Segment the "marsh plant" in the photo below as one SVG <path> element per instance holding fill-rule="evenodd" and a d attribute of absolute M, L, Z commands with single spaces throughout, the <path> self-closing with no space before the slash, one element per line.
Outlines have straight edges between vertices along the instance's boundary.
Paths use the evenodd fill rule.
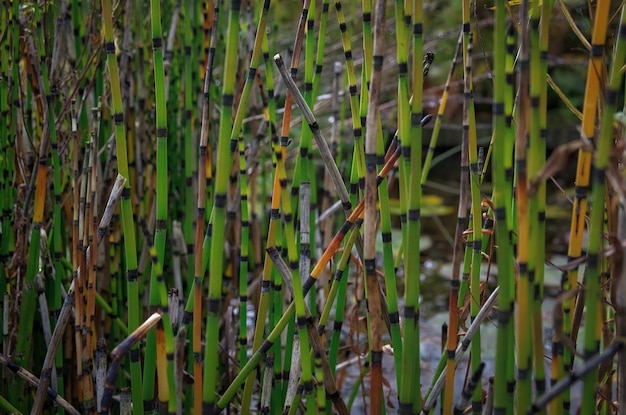
<path fill-rule="evenodd" d="M 504 1 L 332 1 L 90 1 L 24 2 L 4 0 L 0 9 L 0 229 L 1 403 L 2 413 L 248 413 L 552 414 L 614 414 L 626 412 L 626 268 L 626 184 L 623 167 L 626 124 L 623 83 L 626 54 L 626 11 L 624 2 Z M 422 264 L 429 254 L 420 249 L 428 206 L 424 193 L 442 129 L 456 124 L 458 155 L 445 161 L 459 166 L 456 230 L 450 244 L 449 298 L 438 363 L 430 382 L 423 370 Z M 548 190 L 570 160 L 576 164 L 575 179 L 559 189 L 557 196 L 571 211 L 566 263 L 556 264 L 547 258 Z M 545 310 L 545 269 L 558 269 L 562 276 L 553 308 Z M 579 131 L 554 147 L 547 146 L 548 127 L 563 120 Z M 481 270 L 497 268 L 497 284 L 481 282 Z M 478 122 L 490 122 L 489 139 L 480 145 Z M 495 341 L 495 357 L 485 355 L 485 345 Z M 495 327 L 496 339 L 487 338 L 485 327 Z M 570 59 L 568 76 L 558 62 Z"/>

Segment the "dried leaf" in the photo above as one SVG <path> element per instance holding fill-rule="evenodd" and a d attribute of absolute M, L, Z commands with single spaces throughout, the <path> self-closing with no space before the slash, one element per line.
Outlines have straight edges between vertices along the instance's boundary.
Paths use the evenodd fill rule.
<path fill-rule="evenodd" d="M 536 193 L 541 182 L 546 180 L 560 171 L 565 168 L 569 157 L 573 152 L 584 148 L 589 151 L 591 150 L 585 144 L 582 140 L 576 140 L 559 146 L 555 149 L 539 172 L 531 179 L 529 188 L 528 189 L 528 196 L 533 197 Z"/>

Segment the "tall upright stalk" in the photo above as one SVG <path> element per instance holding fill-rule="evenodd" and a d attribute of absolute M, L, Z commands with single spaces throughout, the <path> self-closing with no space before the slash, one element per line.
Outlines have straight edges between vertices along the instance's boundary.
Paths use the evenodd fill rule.
<path fill-rule="evenodd" d="M 591 43 L 596 46 L 591 48 L 585 84 L 585 90 L 582 113 L 583 115 L 581 127 L 583 138 L 591 141 L 595 138 L 597 110 L 602 81 L 604 56 L 604 46 L 608 25 L 607 25 L 610 1 L 598 1 L 593 22 Z M 578 152 L 578 156 L 575 181 L 576 185 L 570 227 L 570 235 L 567 255 L 570 260 L 576 260 L 582 255 L 583 241 L 588 205 L 588 196 L 591 172 L 592 154 L 588 148 L 583 147 Z M 575 303 L 575 298 L 567 299 L 564 305 L 564 335 L 572 336 L 574 321 L 572 314 Z M 566 290 L 572 290 L 577 287 L 579 280 L 578 266 L 567 271 L 567 279 Z M 573 367 L 574 358 L 569 349 L 565 347 L 563 357 L 563 370 L 567 374 Z M 570 406 L 567 391 L 564 406 Z M 588 318 L 592 318 L 588 313 Z"/>
<path fill-rule="evenodd" d="M 510 213 L 507 209 L 507 203 L 506 159 L 511 157 L 511 153 L 507 155 L 505 108 L 505 67 L 506 29 L 505 25 L 506 5 L 504 1 L 498 1 L 495 6 L 494 49 L 494 92 L 493 115 L 493 136 L 492 179 L 494 186 L 492 199 L 494 204 L 496 243 L 498 247 L 497 259 L 499 272 L 498 284 L 500 290 L 498 300 L 498 328 L 496 342 L 496 354 L 495 375 L 497 379 L 507 379 L 508 362 L 514 358 L 512 345 L 509 340 L 509 327 L 513 327 L 514 282 L 513 269 L 511 259 L 512 250 L 507 218 Z M 510 400 L 507 382 L 494 382 L 494 411 L 503 414 L 512 414 L 512 407 L 506 403 Z"/>
<path fill-rule="evenodd" d="M 25 276 L 20 307 L 20 314 L 17 343 L 15 352 L 16 356 L 16 363 L 21 366 L 26 366 L 30 358 L 33 339 L 32 333 L 34 320 L 36 295 L 35 286 L 35 276 L 39 268 L 38 263 L 40 252 L 40 245 L 41 229 L 43 224 L 47 187 L 47 176 L 49 169 L 48 161 L 51 136 L 55 119 L 51 108 L 52 104 L 48 99 L 50 88 L 46 65 L 40 65 L 40 59 L 44 52 L 33 37 L 28 37 L 26 41 L 30 63 L 37 89 L 45 94 L 36 102 L 41 109 L 41 137 L 37 154 L 37 160 L 34 203 L 30 241 L 28 252 L 28 263 Z M 18 406 L 23 410 L 27 408 L 23 392 L 24 384 L 23 380 L 19 379 L 13 384 L 12 395 L 17 396 L 20 402 Z"/>
<path fill-rule="evenodd" d="M 409 168 L 404 175 L 407 200 L 407 231 L 405 249 L 411 248 L 416 253 L 405 255 L 405 280 L 404 339 L 405 345 L 403 349 L 401 385 L 399 396 L 400 414 L 410 414 L 415 412 L 421 407 L 419 348 L 413 349 L 407 346 L 419 343 L 420 330 L 419 325 L 420 268 L 419 253 L 421 226 L 420 219 L 421 197 L 421 171 L 422 161 L 421 157 L 422 135 L 421 123 L 423 107 L 422 99 L 423 85 L 423 71 L 420 63 L 423 55 L 423 9 L 421 0 L 412 1 L 412 51 L 413 55 L 412 70 L 412 99 L 410 111 L 410 133 L 411 141 L 402 143 L 404 151 L 408 152 L 410 158 L 405 162 Z"/>
<path fill-rule="evenodd" d="M 231 150 L 232 112 L 237 61 L 238 35 L 238 23 L 241 3 L 237 0 L 231 0 L 228 18 L 228 23 L 222 93 L 222 110 L 219 125 L 214 202 L 212 212 L 212 238 L 210 250 L 209 286 L 206 323 L 206 340 L 204 365 L 203 410 L 211 412 L 216 399 L 218 375 L 218 348 L 220 328 L 220 306 L 222 290 L 222 274 L 224 270 L 224 250 L 226 217 L 225 213 L 229 174 L 232 164 L 233 154 Z"/>
<path fill-rule="evenodd" d="M 603 246 L 604 218 L 605 213 L 604 204 L 606 193 L 606 174 L 613 143 L 613 115 L 617 109 L 618 100 L 623 79 L 621 69 L 626 58 L 626 37 L 623 31 L 626 23 L 626 16 L 622 9 L 619 35 L 613 54 L 604 102 L 596 151 L 593 158 L 593 173 L 591 177 L 593 207 L 591 211 L 588 240 L 588 260 L 584 285 L 586 314 L 585 319 L 584 356 L 585 360 L 589 360 L 595 355 L 599 353 L 600 339 L 600 333 L 602 326 L 600 307 L 601 290 L 600 253 Z M 596 399 L 598 391 L 598 366 L 594 367 L 583 379 L 583 396 L 581 406 L 581 413 L 593 413 L 596 409 Z M 602 12 L 607 5 L 600 1 L 595 24 L 599 24 L 602 20 Z M 602 50 L 593 42 L 592 56 L 602 56 Z"/>
<path fill-rule="evenodd" d="M 530 289 L 528 268 L 529 254 L 529 220 L 527 186 L 527 132 L 530 107 L 529 84 L 529 54 L 528 1 L 523 1 L 519 11 L 520 21 L 520 48 L 518 66 L 518 76 L 517 109 L 515 147 L 517 233 L 518 237 L 517 252 L 517 261 L 519 265 L 519 274 L 516 288 L 517 312 L 516 326 L 517 366 L 516 399 L 516 413 L 525 413 L 531 401 L 531 368 L 531 321 L 528 317 L 530 313 Z"/>
<path fill-rule="evenodd" d="M 201 126 L 198 153 L 198 176 L 193 262 L 193 280 L 189 288 L 190 293 L 182 322 L 188 322 L 191 312 L 193 316 L 191 335 L 192 339 L 193 371 L 195 381 L 193 387 L 193 410 L 196 415 L 201 413 L 202 392 L 203 388 L 202 369 L 203 360 L 201 343 L 203 282 L 204 272 L 204 248 L 210 249 L 209 228 L 206 239 L 202 237 L 205 233 L 205 226 L 207 191 L 210 186 L 211 171 L 210 152 L 208 145 L 208 141 L 210 130 L 210 95 L 211 75 L 214 53 L 210 53 L 204 73 L 202 101 Z M 211 32 L 211 43 L 214 49 L 216 40 Z M 213 4 L 207 4 L 208 11 L 214 12 Z M 216 19 L 212 19 L 210 29 L 212 33 Z"/>
<path fill-rule="evenodd" d="M 126 133 L 118 67 L 113 32 L 112 10 L 110 0 L 102 0 L 102 12 L 105 42 L 106 59 L 110 82 L 110 89 L 113 111 L 113 117 L 115 124 L 115 139 L 118 171 L 120 175 L 127 179 L 123 193 L 120 205 L 124 238 L 124 254 L 127 285 L 128 317 L 128 327 L 131 332 L 138 327 L 140 319 L 139 298 L 136 243 L 135 238 L 135 228 L 131 200 L 128 161 L 127 157 L 128 151 L 126 140 Z M 135 344 L 130 352 L 131 386 L 132 400 L 137 407 L 133 409 L 139 413 L 143 413 L 142 379 L 139 345 Z"/>
<path fill-rule="evenodd" d="M 335 7 L 341 33 L 342 45 L 346 61 L 346 71 L 348 79 L 348 86 L 350 97 L 350 105 L 352 120 L 354 147 L 353 163 L 356 163 L 356 169 L 360 181 L 365 179 L 365 164 L 363 140 L 362 129 L 362 123 L 360 117 L 358 92 L 357 91 L 357 83 L 355 74 L 351 40 L 351 34 L 346 23 L 345 16 L 342 4 L 339 0 L 335 0 Z"/>
<path fill-rule="evenodd" d="M 168 140 L 166 100 L 166 83 L 163 59 L 163 44 L 161 24 L 161 6 L 159 0 L 154 0 L 150 2 L 151 18 L 151 34 L 152 40 L 155 88 L 156 122 L 156 223 L 154 242 L 158 263 L 162 264 L 164 260 L 167 227 L 169 178 L 168 169 Z M 156 366 L 158 385 L 158 399 L 161 404 L 168 403 L 168 412 L 173 413 L 176 409 L 176 402 L 173 359 L 174 351 L 173 331 L 166 300 L 167 296 L 162 275 L 157 275 L 153 260 L 153 265 L 151 272 L 149 302 L 152 307 L 161 307 L 163 315 L 156 332 L 150 331 L 147 336 L 146 355 L 144 370 L 144 401 L 150 403 L 154 398 L 154 375 Z M 159 364 L 155 365 L 156 361 L 157 345 L 159 335 L 164 335 L 166 339 L 160 339 L 164 344 L 166 356 L 166 363 L 159 359 Z M 163 295 L 165 293 L 165 305 Z"/>
<path fill-rule="evenodd" d="M 370 89 L 366 129 L 365 150 L 366 172 L 365 180 L 364 235 L 364 261 L 367 284 L 368 318 L 370 329 L 370 347 L 371 359 L 370 414 L 380 414 L 382 410 L 382 342 L 383 328 L 380 293 L 376 268 L 376 247 L 377 213 L 376 204 L 377 200 L 376 149 L 378 130 L 378 113 L 380 90 L 382 78 L 385 25 L 385 14 L 386 0 L 377 0 L 375 11 L 373 67 Z"/>
<path fill-rule="evenodd" d="M 472 67 L 473 49 L 473 37 L 470 33 L 466 54 L 464 76 L 464 110 L 463 133 L 468 138 L 463 140 L 468 146 L 468 157 L 470 173 L 471 215 L 471 224 L 472 232 L 471 241 L 468 236 L 467 249 L 471 246 L 470 306 L 470 314 L 473 321 L 481 308 L 480 272 L 482 257 L 482 216 L 480 187 L 481 175 L 481 170 L 478 157 L 478 151 L 473 93 Z M 477 373 L 481 364 L 481 340 L 479 327 L 477 336 L 471 342 L 471 371 Z M 472 409 L 475 414 L 482 412 L 482 393 L 481 389 L 474 389 L 472 399 Z"/>

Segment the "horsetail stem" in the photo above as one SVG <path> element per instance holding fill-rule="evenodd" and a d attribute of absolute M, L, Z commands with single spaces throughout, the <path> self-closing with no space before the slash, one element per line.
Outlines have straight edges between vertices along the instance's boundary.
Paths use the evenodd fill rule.
<path fill-rule="evenodd" d="M 155 296 L 158 300 L 157 308 L 161 318 L 157 324 L 157 335 L 155 339 L 155 344 L 157 360 L 157 371 L 159 391 L 159 401 L 162 403 L 168 402 L 168 413 L 176 413 L 176 402 L 174 392 L 176 388 L 173 375 L 174 365 L 174 338 L 171 319 L 169 312 L 168 292 L 165 283 L 162 269 L 155 246 L 151 240 L 146 224 L 143 220 L 141 223 L 144 237 L 148 247 L 152 263 L 152 268 L 155 276 L 154 283 Z"/>
<path fill-rule="evenodd" d="M 528 317 L 531 311 L 531 296 L 528 265 L 530 245 L 529 234 L 529 219 L 527 185 L 527 134 L 530 107 L 529 84 L 529 57 L 530 49 L 529 42 L 528 9 L 529 5 L 528 1 L 523 1 L 519 13 L 521 21 L 519 45 L 519 62 L 517 78 L 518 88 L 516 104 L 517 108 L 515 150 L 516 197 L 517 227 L 518 242 L 517 247 L 517 260 L 519 264 L 519 274 L 516 288 L 517 312 L 517 325 L 516 338 L 517 352 L 516 405 L 515 409 L 518 414 L 526 412 L 532 395 L 531 384 L 532 376 L 531 321 Z"/>
<path fill-rule="evenodd" d="M 401 367 L 402 351 L 402 338 L 399 319 L 398 306 L 398 300 L 396 270 L 394 266 L 394 256 L 392 242 L 392 232 L 391 215 L 389 206 L 388 179 L 379 173 L 377 177 L 378 189 L 378 198 L 380 206 L 379 214 L 380 218 L 381 237 L 383 244 L 383 266 L 384 270 L 386 298 L 387 298 L 391 341 L 393 349 L 394 363 L 397 367 Z M 379 117 L 376 124 L 376 161 L 378 170 L 382 171 L 390 158 L 383 154 L 384 149 L 382 125 Z M 389 147 L 388 152 L 397 146 L 397 140 L 392 138 L 392 143 Z M 396 371 L 396 381 L 398 381 L 402 371 Z"/>
<path fill-rule="evenodd" d="M 435 121 L 431 138 L 424 163 L 421 181 L 423 186 L 426 183 L 430 169 L 430 167 L 438 141 L 439 133 L 443 120 L 444 113 L 448 102 L 451 81 L 457 66 L 462 45 L 463 32 L 461 29 L 457 42 L 451 65 L 447 77 Z"/>
<path fill-rule="evenodd" d="M 601 77 L 603 72 L 602 65 L 605 40 L 606 36 L 609 2 L 599 2 L 593 23 L 591 44 L 598 46 L 590 49 L 590 60 L 587 72 L 583 105 L 581 129 L 584 139 L 591 141 L 595 138 L 595 129 Z M 575 182 L 576 184 L 570 228 L 570 236 L 567 255 L 572 260 L 579 258 L 582 254 L 585 223 L 588 207 L 588 195 L 591 175 L 592 153 L 587 148 L 581 148 L 578 153 Z M 576 303 L 575 299 L 571 299 L 566 302 L 564 309 L 565 317 L 564 322 L 566 335 L 571 335 L 574 328 L 573 318 L 569 316 Z M 579 279 L 577 267 L 568 271 L 565 290 L 571 290 L 578 286 Z M 564 352 L 563 363 L 565 372 L 570 372 L 575 359 L 566 348 Z"/>
<path fill-rule="evenodd" d="M 472 232 L 471 239 L 468 236 L 467 249 L 471 248 L 470 314 L 473 320 L 481 308 L 480 272 L 482 257 L 482 215 L 480 185 L 481 177 L 481 170 L 478 157 L 477 148 L 476 126 L 473 93 L 472 67 L 473 51 L 473 36 L 470 31 L 465 59 L 464 78 L 464 135 L 467 134 L 468 156 L 470 175 L 471 214 Z M 472 372 L 478 372 L 481 364 L 481 351 L 480 331 L 472 343 L 471 368 Z M 475 388 L 472 400 L 472 409 L 475 414 L 482 412 L 482 391 Z"/>
<path fill-rule="evenodd" d="M 531 285 L 531 289 L 533 348 L 533 369 L 537 394 L 542 394 L 545 390 L 545 373 L 543 353 L 543 326 L 541 312 L 541 304 L 543 300 L 543 292 L 545 249 L 545 215 L 546 193 L 545 183 L 541 183 L 538 193 L 529 196 L 530 244 L 532 253 L 529 259 L 529 278 Z M 546 112 L 544 107 L 546 100 L 543 94 L 547 69 L 547 62 L 542 51 L 547 51 L 547 39 L 546 34 L 540 33 L 540 17 L 542 23 L 549 19 L 550 14 L 543 15 L 544 10 L 549 13 L 549 7 L 540 8 L 538 3 L 532 3 L 530 11 L 529 21 L 530 27 L 530 90 L 531 112 L 529 142 L 529 177 L 533 177 L 545 162 L 546 154 L 545 131 L 545 118 L 541 115 Z"/>
<path fill-rule="evenodd" d="M 214 202 L 212 212 L 212 238 L 210 252 L 209 286 L 206 325 L 206 340 L 204 365 L 203 410 L 211 412 L 216 399 L 218 376 L 218 359 L 214 358 L 218 355 L 219 331 L 219 316 L 222 288 L 222 276 L 224 269 L 225 215 L 228 181 L 228 176 L 232 166 L 233 152 L 237 147 L 232 148 L 232 132 L 233 128 L 232 111 L 237 60 L 238 36 L 238 23 L 241 3 L 237 0 L 233 0 L 229 11 L 222 96 L 222 109 L 219 126 Z"/>
<path fill-rule="evenodd" d="M 412 87 L 411 92 L 412 98 L 410 110 L 410 135 L 412 139 L 410 143 L 402 143 L 403 151 L 410 150 L 410 157 L 409 164 L 410 172 L 406 172 L 407 186 L 407 224 L 406 247 L 410 246 L 416 253 L 420 251 L 422 191 L 420 180 L 422 169 L 422 133 L 423 107 L 423 91 L 424 69 L 422 61 L 424 55 L 423 50 L 423 4 L 421 0 L 415 0 L 412 4 L 412 60 Z M 419 272 L 419 254 L 405 256 L 405 317 L 407 321 L 406 339 L 412 344 L 419 339 L 420 334 L 419 323 L 420 316 L 419 311 L 420 282 Z M 403 366 L 404 372 L 401 378 L 409 377 L 409 373 L 413 368 L 412 380 L 401 386 L 401 393 L 405 394 L 410 391 L 405 390 L 412 384 L 418 387 L 418 393 L 414 393 L 409 401 L 412 405 L 412 411 L 416 412 L 423 402 L 419 387 L 420 371 L 418 348 L 417 360 L 409 361 L 408 348 L 404 347 Z"/>
<path fill-rule="evenodd" d="M 382 347 L 383 323 L 381 305 L 381 294 L 376 271 L 376 248 L 377 212 L 376 205 L 377 199 L 376 150 L 377 146 L 379 98 L 382 78 L 385 24 L 385 14 L 386 0 L 378 0 L 375 9 L 373 67 L 366 123 L 365 155 L 366 166 L 364 204 L 364 252 L 363 260 L 367 284 L 368 321 L 370 330 L 370 349 L 371 357 L 370 396 L 371 414 L 380 414 L 383 406 L 382 393 Z"/>
<path fill-rule="evenodd" d="M 506 3 L 500 0 L 495 6 L 494 51 L 494 75 L 493 136 L 492 178 L 494 186 L 492 196 L 495 221 L 495 240 L 498 247 L 497 265 L 499 270 L 498 287 L 500 291 L 498 302 L 498 328 L 496 342 L 497 356 L 495 372 L 498 379 L 508 379 L 508 373 L 510 362 L 514 359 L 513 346 L 510 341 L 510 335 L 513 325 L 513 319 L 514 289 L 511 241 L 508 224 L 508 218 L 511 214 L 506 190 L 508 186 L 507 179 L 507 160 L 512 156 L 508 152 L 505 111 L 506 73 L 506 57 L 505 52 L 507 47 L 506 26 Z M 506 381 L 494 382 L 493 410 L 503 414 L 512 414 L 511 392 Z"/>
<path fill-rule="evenodd" d="M 39 65 L 40 56 L 36 56 L 39 49 L 32 38 L 28 38 L 27 43 L 29 51 L 29 60 L 35 74 L 39 90 L 45 94 L 37 103 L 42 107 L 39 115 L 42 117 L 43 129 L 42 136 L 37 153 L 37 161 L 34 205 L 32 219 L 31 239 L 28 251 L 28 263 L 24 289 L 20 307 L 20 314 L 17 343 L 15 351 L 16 363 L 21 366 L 27 365 L 31 353 L 33 324 L 35 313 L 35 304 L 36 296 L 34 280 L 38 269 L 40 249 L 41 228 L 43 224 L 45 203 L 47 187 L 47 180 L 50 137 L 51 132 L 50 123 L 54 123 L 54 117 L 51 107 L 52 103 L 48 102 L 49 88 L 47 70 Z M 12 396 L 19 396 L 18 408 L 24 410 L 27 404 L 24 400 L 23 389 L 25 385 L 23 381 L 18 379 L 12 386 Z"/>
<path fill-rule="evenodd" d="M 342 3 L 337 0 L 334 2 L 340 29 L 343 49 L 346 62 L 346 69 L 348 80 L 348 85 L 350 96 L 350 106 L 352 118 L 354 149 L 353 162 L 355 162 L 359 180 L 362 185 L 365 175 L 365 165 L 364 150 L 362 134 L 362 126 L 359 109 L 359 101 L 357 89 L 357 83 L 355 75 L 354 64 L 351 41 L 351 35 L 345 20 Z M 345 204 L 344 198 L 341 198 Z"/>
<path fill-rule="evenodd" d="M 617 111 L 618 98 L 623 79 L 621 69 L 626 59 L 626 40 L 624 30 L 626 26 L 626 14 L 622 5 L 619 36 L 613 54 L 600 124 L 600 128 L 596 150 L 593 156 L 593 173 L 591 177 L 593 207 L 590 216 L 588 243 L 588 260 L 584 284 L 586 313 L 585 320 L 584 353 L 584 361 L 590 361 L 593 356 L 598 354 L 600 345 L 601 315 L 600 311 L 601 281 L 599 253 L 603 246 L 604 216 L 605 212 L 604 205 L 606 193 L 606 173 L 613 142 L 613 114 Z M 583 396 L 580 410 L 585 413 L 593 412 L 596 408 L 596 397 L 598 393 L 598 364 L 594 364 L 592 370 L 583 377 Z M 598 35 L 602 44 L 604 39 L 603 28 L 596 29 L 596 25 L 601 25 L 607 17 L 608 2 L 599 2 L 594 27 L 594 35 Z M 592 40 L 591 60 L 600 62 L 602 53 L 600 46 Z"/>
<path fill-rule="evenodd" d="M 277 165 L 277 174 L 281 189 L 281 202 L 283 214 L 283 230 L 287 247 L 287 254 L 294 281 L 293 295 L 296 311 L 296 318 L 300 347 L 300 362 L 302 369 L 300 380 L 302 384 L 307 414 L 312 414 L 316 411 L 314 396 L 314 385 L 312 379 L 313 367 L 309 350 L 309 338 L 306 329 L 306 321 L 305 312 L 306 306 L 298 269 L 295 234 L 290 196 L 286 188 L 287 180 L 285 166 L 285 150 L 288 141 L 289 125 L 291 114 L 291 101 L 294 97 L 292 92 L 287 97 L 281 132 L 281 144 L 282 156 Z M 299 33 L 303 33 L 311 2 L 307 0 L 303 3 L 298 35 L 295 40 L 296 52 L 292 59 L 289 79 L 293 82 L 296 74 L 298 61 L 300 55 L 299 51 L 303 37 Z"/>
<path fill-rule="evenodd" d="M 110 89 L 115 127 L 115 136 L 118 173 L 127 178 L 130 177 L 128 168 L 126 134 L 119 74 L 113 34 L 112 8 L 110 0 L 101 0 L 105 43 L 106 59 L 110 82 Z M 127 180 L 122 196 L 121 207 L 122 226 L 124 237 L 124 253 L 127 284 L 128 316 L 128 328 L 133 332 L 139 325 L 139 288 L 137 282 L 137 261 L 135 235 L 135 229 L 130 194 L 130 184 Z M 140 355 L 138 344 L 130 351 L 131 385 L 132 400 L 136 406 L 135 410 L 139 413 L 143 413 L 142 381 Z"/>
<path fill-rule="evenodd" d="M 247 294 L 248 290 L 249 254 L 250 234 L 250 220 L 249 209 L 250 203 L 248 197 L 249 193 L 247 179 L 247 170 L 245 144 L 243 140 L 243 135 L 239 135 L 239 173 L 241 200 L 241 219 L 242 223 L 241 230 L 241 247 L 240 256 L 239 285 L 239 320 L 240 318 L 238 344 L 239 352 L 239 366 L 243 367 L 247 360 L 247 312 L 248 298 Z"/>

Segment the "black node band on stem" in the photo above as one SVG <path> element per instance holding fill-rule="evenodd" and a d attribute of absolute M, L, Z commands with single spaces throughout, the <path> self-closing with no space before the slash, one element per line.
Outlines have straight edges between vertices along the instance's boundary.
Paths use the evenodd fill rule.
<path fill-rule="evenodd" d="M 402 145 L 401 148 L 401 153 L 404 158 L 409 159 L 411 154 L 411 147 L 407 145 Z"/>
<path fill-rule="evenodd" d="M 598 58 L 603 56 L 604 52 L 604 44 L 592 44 L 591 47 L 591 58 Z"/>
<path fill-rule="evenodd" d="M 219 313 L 220 299 L 208 299 L 207 304 L 207 311 L 211 314 L 215 314 Z"/>
<path fill-rule="evenodd" d="M 373 364 L 380 365 L 382 362 L 382 351 L 371 351 L 371 363 Z"/>
<path fill-rule="evenodd" d="M 373 56 L 373 70 L 376 71 L 381 71 L 383 67 L 384 58 L 380 55 L 377 55 Z"/>
<path fill-rule="evenodd" d="M 226 200 L 227 198 L 226 194 L 216 194 L 215 197 L 215 207 L 219 209 L 221 209 L 225 208 L 226 204 Z"/>
<path fill-rule="evenodd" d="M 415 113 L 411 113 L 410 122 L 411 122 L 411 126 L 423 126 L 425 118 L 421 112 L 417 112 Z"/>
<path fill-rule="evenodd" d="M 605 179 L 606 175 L 606 170 L 603 168 L 598 168 L 594 166 L 593 165 L 591 172 L 592 185 L 597 186 L 604 186 Z"/>
<path fill-rule="evenodd" d="M 222 105 L 228 107 L 232 106 L 233 104 L 234 99 L 233 94 L 223 94 L 222 97 Z"/>
<path fill-rule="evenodd" d="M 249 80 L 254 80 L 254 79 L 256 75 L 257 69 L 255 68 L 250 67 L 248 71 L 248 75 L 247 76 Z"/>
<path fill-rule="evenodd" d="M 412 415 L 413 413 L 413 405 L 410 403 L 404 403 L 400 402 L 399 405 L 399 414 L 402 415 Z"/>
<path fill-rule="evenodd" d="M 414 306 L 405 306 L 404 313 L 405 320 L 406 319 L 413 319 L 415 318 L 417 314 Z"/>
<path fill-rule="evenodd" d="M 137 280 L 138 274 L 138 270 L 136 269 L 131 269 L 127 271 L 127 279 L 129 282 L 133 282 Z"/>
<path fill-rule="evenodd" d="M 619 91 L 615 90 L 616 89 L 609 88 L 606 93 L 606 105 L 615 107 L 617 105 L 619 97 Z"/>

